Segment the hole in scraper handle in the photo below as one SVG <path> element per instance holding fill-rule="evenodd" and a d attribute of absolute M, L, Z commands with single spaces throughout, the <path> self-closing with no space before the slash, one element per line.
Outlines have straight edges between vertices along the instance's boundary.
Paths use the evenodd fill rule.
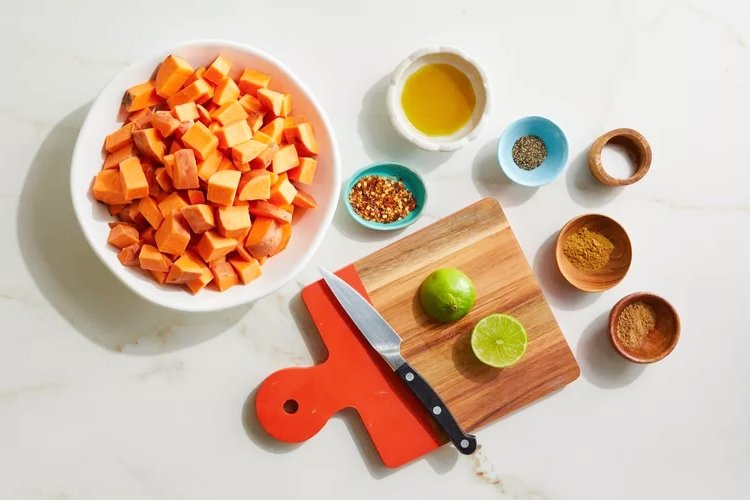
<path fill-rule="evenodd" d="M 283 403 L 283 409 L 285 413 L 290 414 L 294 414 L 298 411 L 299 407 L 298 401 L 291 399 L 288 400 Z"/>

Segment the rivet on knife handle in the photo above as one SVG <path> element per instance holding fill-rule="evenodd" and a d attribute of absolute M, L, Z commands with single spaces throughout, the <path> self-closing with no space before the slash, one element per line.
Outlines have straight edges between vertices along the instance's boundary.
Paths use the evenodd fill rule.
<path fill-rule="evenodd" d="M 395 371 L 413 392 L 435 420 L 445 432 L 450 440 L 460 453 L 468 455 L 475 452 L 477 445 L 475 436 L 467 433 L 462 429 L 443 401 L 434 390 L 408 363 L 404 363 Z"/>

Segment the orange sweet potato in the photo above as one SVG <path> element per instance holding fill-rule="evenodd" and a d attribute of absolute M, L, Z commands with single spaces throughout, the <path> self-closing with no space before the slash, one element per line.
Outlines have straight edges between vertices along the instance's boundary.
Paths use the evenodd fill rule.
<path fill-rule="evenodd" d="M 105 141 L 104 148 L 107 153 L 112 153 L 116 151 L 131 142 L 132 138 L 132 133 L 134 125 L 131 121 L 116 131 L 106 136 Z"/>
<path fill-rule="evenodd" d="M 252 131 L 246 121 L 236 121 L 218 129 L 216 133 L 220 146 L 224 148 L 230 148 L 236 145 L 249 140 L 253 138 Z"/>
<path fill-rule="evenodd" d="M 180 255 L 184 253 L 190 240 L 190 233 L 183 223 L 177 212 L 170 212 L 166 217 L 156 232 L 155 237 L 158 249 L 164 253 L 175 255 Z"/>
<path fill-rule="evenodd" d="M 239 200 L 266 200 L 270 197 L 271 179 L 270 173 L 264 170 L 253 170 L 242 175 L 237 196 Z"/>
<path fill-rule="evenodd" d="M 156 245 L 155 240 L 155 229 L 149 226 L 140 232 L 140 241 L 144 244 L 148 244 L 154 246 Z"/>
<path fill-rule="evenodd" d="M 309 156 L 316 155 L 319 153 L 319 146 L 313 132 L 312 126 L 310 123 L 304 122 L 286 130 L 285 134 L 288 142 L 295 144 L 299 155 Z"/>
<path fill-rule="evenodd" d="M 226 260 L 233 267 L 241 283 L 246 284 L 261 276 L 262 272 L 261 267 L 256 259 L 253 259 L 249 261 L 238 257 L 231 257 Z"/>
<path fill-rule="evenodd" d="M 187 192 L 188 200 L 191 205 L 198 204 L 204 204 L 206 200 L 205 201 L 205 196 L 202 190 L 198 189 L 192 189 Z"/>
<path fill-rule="evenodd" d="M 195 102 L 192 101 L 177 105 L 171 110 L 175 118 L 181 122 L 192 122 L 198 120 L 200 116 L 198 110 L 197 106 Z"/>
<path fill-rule="evenodd" d="M 295 146 L 291 144 L 280 147 L 274 156 L 272 162 L 272 171 L 278 174 L 285 172 L 299 166 L 299 158 Z"/>
<path fill-rule="evenodd" d="M 214 279 L 213 274 L 210 268 L 206 267 L 202 269 L 200 277 L 196 279 L 186 282 L 185 285 L 193 294 L 197 293 Z"/>
<path fill-rule="evenodd" d="M 184 207 L 189 205 L 186 202 L 178 192 L 174 191 L 165 198 L 165 199 L 158 203 L 158 207 L 164 218 L 167 218 L 172 212 L 176 211 L 180 211 Z"/>
<path fill-rule="evenodd" d="M 216 172 L 209 178 L 206 199 L 219 205 L 229 206 L 233 204 L 234 199 L 238 186 L 241 174 L 238 170 L 222 170 Z"/>
<path fill-rule="evenodd" d="M 251 255 L 257 259 L 269 256 L 278 246 L 282 238 L 282 233 L 275 219 L 257 216 L 253 222 L 252 226 L 245 241 L 245 247 Z"/>
<path fill-rule="evenodd" d="M 193 124 L 182 137 L 182 142 L 188 147 L 194 150 L 196 158 L 202 161 L 209 157 L 216 149 L 218 145 L 218 140 L 216 136 L 210 132 L 206 126 L 199 122 Z"/>
<path fill-rule="evenodd" d="M 281 174 L 278 181 L 271 187 L 271 195 L 269 199 L 270 202 L 277 205 L 284 205 L 293 203 L 294 200 L 297 193 L 297 189 L 290 182 L 285 174 Z"/>
<path fill-rule="evenodd" d="M 164 98 L 169 98 L 175 95 L 180 89 L 188 78 L 193 74 L 194 70 L 188 62 L 184 59 L 170 54 L 161 64 L 157 72 L 155 82 L 155 86 L 157 94 Z"/>
<path fill-rule="evenodd" d="M 251 139 L 236 145 L 232 147 L 232 157 L 235 162 L 247 163 L 259 156 L 268 146 L 265 144 Z"/>
<path fill-rule="evenodd" d="M 149 103 L 153 101 L 153 97 L 155 93 L 155 89 L 154 82 L 148 81 L 129 88 L 125 93 L 122 100 L 122 104 L 126 111 L 131 112 L 139 111 L 149 106 Z"/>
<path fill-rule="evenodd" d="M 166 152 L 166 148 L 164 143 L 154 128 L 147 128 L 133 132 L 133 140 L 139 151 L 145 155 L 145 157 L 158 161 L 159 163 L 163 163 L 163 158 Z"/>
<path fill-rule="evenodd" d="M 193 82 L 168 99 L 167 98 L 167 103 L 170 108 L 173 109 L 178 105 L 193 102 L 201 103 L 202 99 L 209 95 L 213 90 L 210 84 L 204 80 L 200 79 Z"/>
<path fill-rule="evenodd" d="M 263 106 L 257 98 L 249 94 L 245 94 L 240 97 L 238 101 L 239 103 L 245 110 L 249 115 L 263 115 L 265 110 Z"/>
<path fill-rule="evenodd" d="M 196 246 L 196 250 L 202 259 L 206 262 L 210 262 L 226 255 L 235 249 L 238 243 L 236 239 L 224 237 L 213 231 L 206 231 L 202 236 L 200 240 Z"/>
<path fill-rule="evenodd" d="M 205 204 L 195 204 L 180 208 L 180 212 L 187 222 L 192 230 L 194 234 L 200 234 L 212 229 L 215 227 L 215 219 L 213 211 L 211 207 Z"/>
<path fill-rule="evenodd" d="M 275 116 L 280 116 L 282 111 L 284 95 L 278 92 L 265 88 L 257 89 L 257 97 L 266 110 L 270 112 Z"/>
<path fill-rule="evenodd" d="M 120 223 L 111 227 L 108 239 L 108 243 L 120 249 L 132 245 L 140 240 L 139 234 L 136 228 L 128 224 Z"/>
<path fill-rule="evenodd" d="M 247 208 L 243 206 L 231 206 L 227 207 L 218 207 L 216 213 L 216 217 L 219 233 L 226 238 L 240 239 L 244 239 L 251 226 L 250 215 Z"/>
<path fill-rule="evenodd" d="M 118 167 L 120 162 L 126 159 L 137 155 L 138 151 L 134 143 L 128 142 L 121 148 L 107 155 L 103 164 L 103 169 L 112 169 Z"/>
<path fill-rule="evenodd" d="M 171 193 L 174 189 L 171 178 L 165 167 L 162 167 L 155 169 L 155 177 L 156 181 L 162 190 L 166 193 Z"/>
<path fill-rule="evenodd" d="M 226 103 L 211 113 L 210 112 L 211 119 L 218 121 L 223 126 L 239 120 L 246 120 L 248 116 L 247 112 L 236 99 Z"/>
<path fill-rule="evenodd" d="M 286 117 L 291 113 L 292 109 L 292 94 L 284 94 L 282 103 L 281 108 L 281 116 Z"/>
<path fill-rule="evenodd" d="M 317 167 L 317 160 L 309 157 L 301 157 L 299 160 L 299 166 L 288 171 L 288 176 L 291 180 L 308 185 L 312 184 Z"/>
<path fill-rule="evenodd" d="M 154 128 L 156 128 L 160 135 L 164 138 L 169 137 L 180 125 L 180 121 L 174 118 L 169 111 L 156 111 L 150 122 Z"/>
<path fill-rule="evenodd" d="M 101 171 L 96 175 L 92 189 L 93 195 L 96 200 L 112 205 L 125 204 L 129 203 L 123 192 L 119 170 L 107 169 Z"/>
<path fill-rule="evenodd" d="M 217 84 L 214 92 L 213 101 L 216 105 L 221 106 L 236 100 L 240 97 L 240 90 L 236 83 L 230 77 L 226 77 Z"/>
<path fill-rule="evenodd" d="M 169 272 L 171 261 L 155 247 L 149 244 L 144 244 L 141 248 L 138 258 L 140 267 L 145 270 L 164 272 Z"/>
<path fill-rule="evenodd" d="M 284 223 L 280 225 L 280 230 L 282 234 L 279 244 L 275 250 L 271 254 L 271 256 L 279 253 L 286 249 L 287 245 L 291 238 L 292 232 L 292 227 L 291 223 Z"/>
<path fill-rule="evenodd" d="M 290 223 L 292 220 L 292 214 L 285 210 L 271 203 L 264 201 L 252 201 L 249 206 L 249 213 L 255 216 L 270 218 L 274 219 L 282 223 Z"/>
<path fill-rule="evenodd" d="M 283 137 L 284 127 L 284 118 L 278 117 L 269 122 L 260 129 L 260 133 L 261 132 L 267 135 L 272 138 L 275 143 L 281 143 Z"/>
<path fill-rule="evenodd" d="M 244 70 L 239 79 L 239 86 L 242 93 L 255 95 L 259 89 L 268 87 L 271 79 L 269 75 L 253 70 L 248 68 Z"/>
<path fill-rule="evenodd" d="M 174 187 L 177 189 L 198 189 L 199 183 L 197 172 L 197 168 L 194 151 L 191 149 L 179 149 L 174 155 L 175 160 L 174 169 L 172 177 Z"/>
<path fill-rule="evenodd" d="M 131 157 L 121 162 L 119 167 L 120 179 L 124 195 L 127 200 L 131 200 L 148 196 L 149 190 L 148 183 L 139 160 L 137 157 Z"/>
<path fill-rule="evenodd" d="M 196 107 L 198 114 L 198 118 L 203 124 L 207 126 L 211 124 L 212 120 L 210 114 L 206 108 L 199 104 Z"/>
<path fill-rule="evenodd" d="M 215 150 L 209 157 L 197 164 L 197 173 L 199 178 L 204 181 L 207 181 L 217 170 L 224 157 L 222 151 Z"/>
<path fill-rule="evenodd" d="M 122 248 L 118 254 L 118 259 L 123 265 L 128 266 L 139 266 L 138 255 L 140 250 L 142 246 L 142 242 L 139 241 L 135 243 L 126 247 Z"/>
<path fill-rule="evenodd" d="M 210 267 L 214 277 L 213 283 L 219 291 L 224 291 L 238 283 L 238 278 L 231 265 L 225 261 L 221 261 Z"/>
<path fill-rule="evenodd" d="M 202 77 L 215 85 L 217 85 L 223 80 L 228 77 L 232 65 L 231 61 L 223 56 L 219 55 L 206 70 Z"/>
<path fill-rule="evenodd" d="M 313 197 L 308 193 L 304 191 L 298 187 L 296 187 L 296 194 L 292 204 L 304 208 L 312 209 L 317 208 L 317 203 Z"/>
<path fill-rule="evenodd" d="M 169 270 L 166 280 L 167 283 L 186 283 L 199 278 L 203 273 L 205 266 L 198 258 L 194 257 L 188 252 L 179 257 L 173 264 Z"/>
<path fill-rule="evenodd" d="M 141 198 L 139 205 L 139 211 L 152 228 L 158 229 L 158 228 L 163 220 L 163 216 L 155 200 L 149 196 Z"/>
<path fill-rule="evenodd" d="M 151 127 L 151 120 L 153 117 L 153 113 L 151 109 L 147 107 L 137 111 L 129 114 L 127 121 L 134 124 L 134 130 Z"/>

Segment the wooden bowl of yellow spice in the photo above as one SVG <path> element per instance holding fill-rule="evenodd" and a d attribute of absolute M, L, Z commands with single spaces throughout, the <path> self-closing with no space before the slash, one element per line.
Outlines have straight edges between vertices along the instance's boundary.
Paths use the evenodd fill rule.
<path fill-rule="evenodd" d="M 611 218 L 598 214 L 587 214 L 572 219 L 560 230 L 556 244 L 556 259 L 560 272 L 569 283 L 580 290 L 590 292 L 600 292 L 613 287 L 624 278 L 631 264 L 632 254 L 630 239 L 622 226 Z"/>
<path fill-rule="evenodd" d="M 627 296 L 620 300 L 611 310 L 608 327 L 611 342 L 617 352 L 630 361 L 643 364 L 656 362 L 662 359 L 672 352 L 680 337 L 680 321 L 679 316 L 673 306 L 663 298 L 650 293 L 638 292 Z"/>

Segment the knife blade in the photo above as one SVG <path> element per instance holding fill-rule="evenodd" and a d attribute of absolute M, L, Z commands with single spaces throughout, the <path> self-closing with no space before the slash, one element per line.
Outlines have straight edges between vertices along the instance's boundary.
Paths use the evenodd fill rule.
<path fill-rule="evenodd" d="M 436 392 L 401 355 L 401 338 L 371 304 L 346 282 L 326 269 L 319 267 L 322 276 L 334 296 L 368 342 L 384 359 L 414 394 L 433 418 L 437 422 L 460 453 L 469 455 L 475 452 L 477 445 L 475 436 L 464 431 Z"/>

